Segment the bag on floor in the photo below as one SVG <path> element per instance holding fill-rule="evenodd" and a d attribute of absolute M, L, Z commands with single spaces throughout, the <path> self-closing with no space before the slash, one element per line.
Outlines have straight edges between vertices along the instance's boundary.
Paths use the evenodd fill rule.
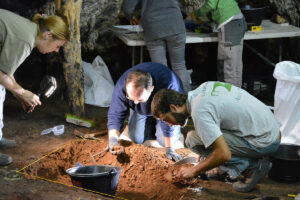
<path fill-rule="evenodd" d="M 275 93 L 274 100 L 274 113 L 276 117 L 280 122 L 282 124 L 280 129 L 281 129 L 282 136 L 281 143 L 290 144 L 300 144 L 300 65 L 296 63 L 289 61 L 284 61 L 277 64 L 276 65 L 273 75 L 277 80 Z"/>
<path fill-rule="evenodd" d="M 102 58 L 98 55 L 94 60 L 92 64 L 83 61 L 84 81 L 85 103 L 88 104 L 101 107 L 108 107 L 110 104 L 114 87 L 114 84 L 112 78 L 106 65 Z"/>

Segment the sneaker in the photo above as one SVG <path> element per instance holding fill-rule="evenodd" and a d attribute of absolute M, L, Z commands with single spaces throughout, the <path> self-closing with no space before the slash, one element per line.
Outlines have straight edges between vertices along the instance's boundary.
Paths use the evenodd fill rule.
<path fill-rule="evenodd" d="M 16 144 L 15 140 L 12 140 L 6 139 L 2 137 L 2 139 L 0 141 L 0 149 L 7 149 L 12 148 L 16 146 Z"/>
<path fill-rule="evenodd" d="M 5 154 L 0 153 L 0 166 L 4 166 L 9 164 L 12 163 L 12 157 Z"/>
<path fill-rule="evenodd" d="M 272 163 L 269 161 L 265 159 L 260 159 L 256 168 L 252 174 L 249 179 L 248 178 L 245 182 L 239 181 L 235 182 L 233 185 L 233 189 L 239 192 L 249 192 L 253 190 L 258 182 L 268 173 L 272 166 Z"/>

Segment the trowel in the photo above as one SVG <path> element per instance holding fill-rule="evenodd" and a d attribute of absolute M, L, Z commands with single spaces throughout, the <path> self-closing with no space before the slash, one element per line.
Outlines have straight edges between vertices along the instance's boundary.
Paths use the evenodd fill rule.
<path fill-rule="evenodd" d="M 197 163 L 197 158 L 195 157 L 188 157 L 184 158 L 174 163 L 174 166 L 182 165 L 183 164 L 187 164 L 187 163 L 196 165 Z"/>

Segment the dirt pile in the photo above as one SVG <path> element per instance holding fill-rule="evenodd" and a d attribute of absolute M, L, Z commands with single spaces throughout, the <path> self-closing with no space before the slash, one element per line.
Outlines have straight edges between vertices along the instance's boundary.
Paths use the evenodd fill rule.
<path fill-rule="evenodd" d="M 188 186 L 198 183 L 200 179 L 194 179 L 187 181 L 174 179 L 179 167 L 172 166 L 174 163 L 166 158 L 164 149 L 149 148 L 142 145 L 132 144 L 127 142 L 122 144 L 125 146 L 125 153 L 118 156 L 112 155 L 107 152 L 94 157 L 95 161 L 100 165 L 109 165 L 118 166 L 122 168 L 118 186 L 116 196 L 131 199 L 180 199 L 186 191 Z M 73 167 L 78 161 L 84 165 L 94 165 L 89 153 L 93 155 L 105 149 L 107 143 L 105 139 L 102 141 L 93 141 L 85 140 L 75 141 L 67 145 L 52 153 L 25 169 L 26 173 L 70 185 L 72 184 L 69 175 L 65 172 L 68 168 Z M 185 152 L 179 150 L 178 153 L 185 154 Z"/>

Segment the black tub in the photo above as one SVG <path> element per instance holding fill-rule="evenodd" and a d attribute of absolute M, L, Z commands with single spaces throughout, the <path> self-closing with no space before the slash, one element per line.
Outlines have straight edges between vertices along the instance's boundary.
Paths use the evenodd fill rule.
<path fill-rule="evenodd" d="M 116 166 L 104 165 L 92 165 L 90 166 L 85 166 L 78 168 L 77 167 L 68 169 L 66 171 L 70 176 L 73 185 L 79 187 L 111 195 L 114 195 L 119 181 L 119 177 L 121 172 L 121 168 Z"/>
<path fill-rule="evenodd" d="M 275 153 L 270 156 L 270 159 L 272 163 L 272 167 L 269 173 L 269 177 L 274 180 L 281 182 L 295 182 L 300 181 L 300 146 L 296 145 L 281 144 L 279 148 Z"/>
<path fill-rule="evenodd" d="M 265 7 L 258 7 L 247 5 L 243 5 L 245 6 L 241 6 L 240 8 L 242 12 L 245 17 L 245 19 L 247 23 L 248 30 L 252 29 L 251 28 L 251 26 L 260 26 L 262 21 L 264 17 L 264 11 Z"/>

